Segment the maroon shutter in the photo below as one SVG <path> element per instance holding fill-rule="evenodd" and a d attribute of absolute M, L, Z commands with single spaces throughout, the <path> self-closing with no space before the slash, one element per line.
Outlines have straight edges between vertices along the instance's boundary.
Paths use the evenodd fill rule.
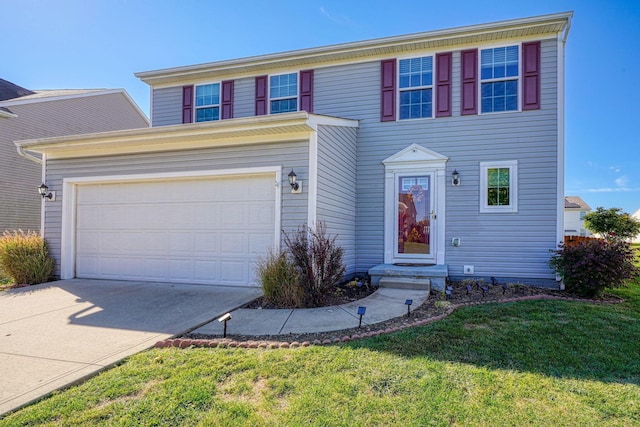
<path fill-rule="evenodd" d="M 451 116 L 451 95 L 452 63 L 452 55 L 451 51 L 446 53 L 440 53 L 436 55 L 436 117 L 442 117 Z"/>
<path fill-rule="evenodd" d="M 471 50 L 465 50 L 461 52 L 461 85 L 462 83 L 461 94 L 462 101 L 461 106 L 461 115 L 470 115 L 477 114 L 477 81 L 478 75 L 477 71 L 478 67 L 478 49 L 473 49 Z"/>
<path fill-rule="evenodd" d="M 395 121 L 396 119 L 395 105 L 396 101 L 396 59 L 390 59 L 381 61 L 381 122 L 390 121 Z"/>
<path fill-rule="evenodd" d="M 234 85 L 234 80 L 229 80 L 227 81 L 222 81 L 221 88 L 222 95 L 221 100 L 221 119 L 229 119 L 233 117 L 233 107 Z"/>
<path fill-rule="evenodd" d="M 267 107 L 267 82 L 268 76 L 259 76 L 255 78 L 255 115 L 266 115 L 268 110 Z"/>
<path fill-rule="evenodd" d="M 192 123 L 193 119 L 193 95 L 194 85 L 189 85 L 187 86 L 183 86 L 182 115 L 182 123 Z"/>
<path fill-rule="evenodd" d="M 313 70 L 305 70 L 300 72 L 300 111 L 306 111 L 309 113 L 313 113 L 313 78 L 314 74 Z"/>
<path fill-rule="evenodd" d="M 540 109 L 540 41 L 523 43 L 522 47 L 523 53 L 523 94 L 522 92 L 523 102 L 522 109 L 527 110 Z"/>

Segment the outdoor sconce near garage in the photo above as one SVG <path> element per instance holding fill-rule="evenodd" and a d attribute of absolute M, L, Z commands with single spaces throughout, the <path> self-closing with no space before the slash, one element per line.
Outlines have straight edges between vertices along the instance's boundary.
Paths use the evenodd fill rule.
<path fill-rule="evenodd" d="M 452 185 L 455 186 L 459 186 L 460 184 L 460 175 L 458 171 L 456 170 L 454 170 L 452 174 Z"/>
<path fill-rule="evenodd" d="M 298 182 L 296 173 L 292 170 L 291 171 L 288 175 L 289 183 L 291 187 L 291 193 L 293 194 L 297 194 L 302 193 L 302 185 L 301 181 L 299 181 Z"/>
<path fill-rule="evenodd" d="M 38 188 L 39 193 L 43 199 L 47 199 L 50 201 L 55 201 L 55 192 L 49 190 L 48 186 L 45 185 L 47 184 L 42 183 Z"/>

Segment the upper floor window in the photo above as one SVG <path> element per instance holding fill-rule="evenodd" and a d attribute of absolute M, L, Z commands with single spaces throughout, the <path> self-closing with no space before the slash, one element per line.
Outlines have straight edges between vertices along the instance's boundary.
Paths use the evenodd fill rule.
<path fill-rule="evenodd" d="M 269 83 L 269 95 L 271 112 L 272 114 L 298 111 L 298 74 L 296 73 L 270 76 Z"/>
<path fill-rule="evenodd" d="M 485 49 L 481 50 L 480 60 L 481 78 L 481 112 L 484 113 L 510 111 L 514 111 L 518 110 L 518 89 L 519 67 L 519 46 L 511 46 Z"/>
<path fill-rule="evenodd" d="M 433 57 L 429 56 L 416 58 L 405 59 L 399 60 L 399 71 L 398 75 L 399 89 L 399 119 L 429 118 L 433 117 Z"/>
<path fill-rule="evenodd" d="M 211 121 L 220 119 L 220 84 L 218 83 L 211 84 L 199 85 L 195 86 L 195 121 L 200 122 Z"/>
<path fill-rule="evenodd" d="M 517 161 L 498 161 L 494 162 L 480 162 L 480 191 L 481 199 L 480 212 L 517 212 Z"/>

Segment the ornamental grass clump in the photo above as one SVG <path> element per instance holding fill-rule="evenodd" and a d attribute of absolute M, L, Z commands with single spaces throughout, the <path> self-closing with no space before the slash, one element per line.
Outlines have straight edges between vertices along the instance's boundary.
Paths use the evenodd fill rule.
<path fill-rule="evenodd" d="M 295 265 L 289 260 L 284 252 L 270 251 L 265 258 L 259 260 L 257 267 L 258 276 L 263 292 L 265 300 L 268 304 L 283 308 L 291 308 L 303 306 L 304 301 L 304 293 L 299 280 L 299 275 Z"/>
<path fill-rule="evenodd" d="M 561 244 L 550 261 L 550 265 L 562 279 L 567 291 L 590 297 L 600 295 L 605 288 L 617 288 L 627 286 L 627 281 L 638 277 L 640 270 L 634 264 L 635 255 L 629 243 L 619 240 L 610 241 L 597 239 L 580 243 L 574 246 L 566 246 Z"/>
<path fill-rule="evenodd" d="M 54 260 L 49 254 L 47 242 L 37 233 L 30 231 L 26 232 L 20 230 L 16 231 L 5 231 L 0 239 L 0 270 L 16 284 L 27 284 L 31 285 L 46 282 L 50 279 L 54 265 Z"/>

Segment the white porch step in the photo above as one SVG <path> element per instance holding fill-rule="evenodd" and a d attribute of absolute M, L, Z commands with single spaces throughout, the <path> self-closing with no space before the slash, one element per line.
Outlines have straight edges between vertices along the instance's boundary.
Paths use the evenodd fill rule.
<path fill-rule="evenodd" d="M 389 277 L 382 277 L 379 282 L 379 286 L 388 288 L 411 289 L 417 289 L 430 291 L 431 283 L 430 279 L 420 278 L 398 277 Z"/>

